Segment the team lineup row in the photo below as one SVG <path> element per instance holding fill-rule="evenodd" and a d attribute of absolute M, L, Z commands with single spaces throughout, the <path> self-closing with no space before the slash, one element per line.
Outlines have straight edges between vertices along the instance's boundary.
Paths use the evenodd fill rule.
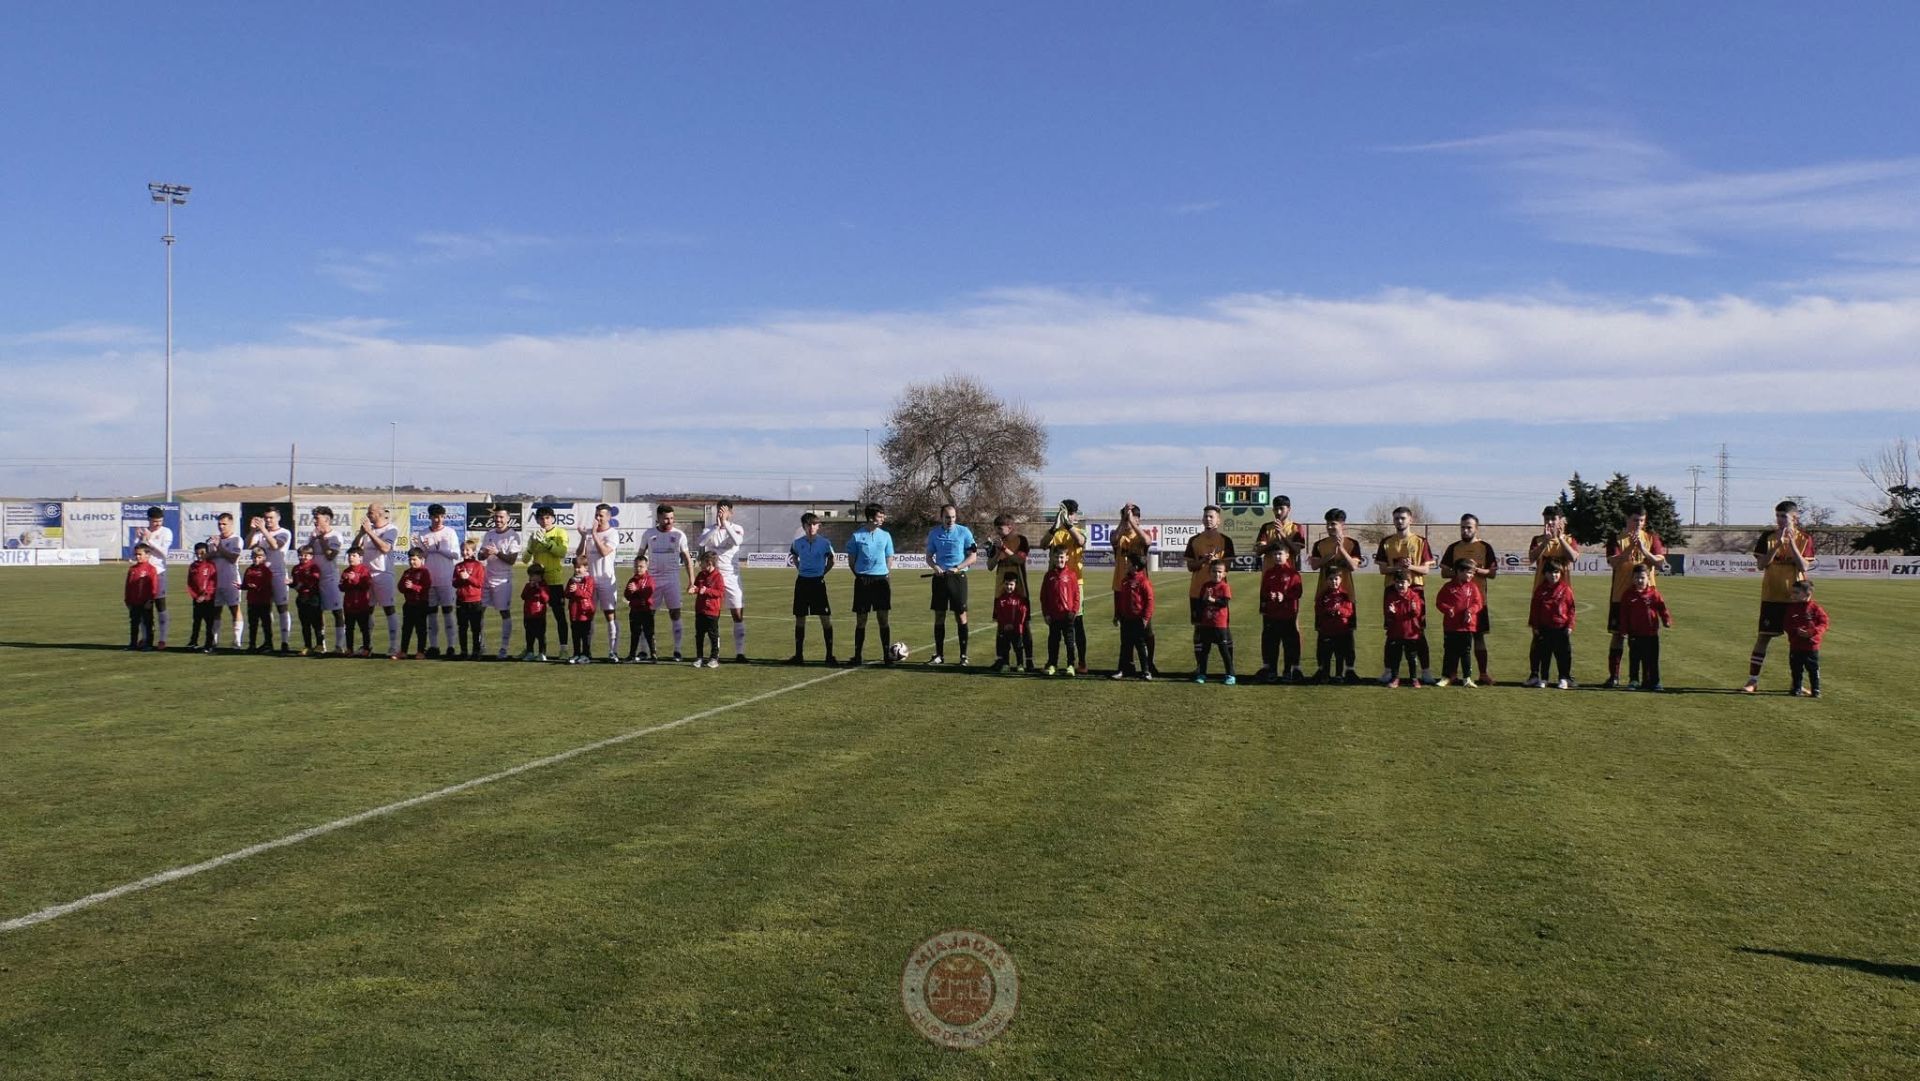
<path fill-rule="evenodd" d="M 298 546 L 271 509 L 250 521 L 244 541 L 231 514 L 219 515 L 216 534 L 197 544 L 188 573 L 195 618 L 188 648 L 210 651 L 218 646 L 221 607 L 231 616 L 233 648 L 274 651 L 271 617 L 278 616 L 279 652 L 291 652 L 292 610 L 299 612 L 305 652 L 372 654 L 371 615 L 377 606 L 387 615 L 387 657 L 481 657 L 484 613 L 499 614 L 498 660 L 508 658 L 516 599 L 524 621 L 522 659 L 546 659 L 548 622 L 568 663 L 588 662 L 595 623 L 605 619 L 608 661 L 620 661 L 618 607 L 629 607 L 627 660 L 656 660 L 656 613 L 669 614 L 673 660 L 683 659 L 683 597 L 695 607 L 695 665 L 718 666 L 720 615 L 732 616 L 735 660 L 745 662 L 745 603 L 737 566 L 746 535 L 722 500 L 714 523 L 691 542 L 665 504 L 642 535 L 631 579 L 616 583 L 616 532 L 607 503 L 571 532 L 555 525 L 552 507 L 536 507 L 537 530 L 524 537 L 499 507 L 486 534 L 461 542 L 437 503 L 397 574 L 398 529 L 376 502 L 351 534 L 335 529 L 330 508 L 316 508 L 309 537 Z M 1459 538 L 1437 559 L 1402 506 L 1372 560 L 1389 585 L 1382 599 L 1385 669 L 1379 681 L 1391 686 L 1435 684 L 1488 682 L 1486 582 L 1498 574 L 1497 557 L 1472 514 L 1461 517 Z M 1313 541 L 1280 495 L 1257 538 L 1263 681 L 1305 680 L 1298 627 L 1304 568 L 1318 573 L 1311 609 L 1318 641 L 1318 678 L 1361 682 L 1354 669 L 1353 580 L 1367 560 L 1338 507 L 1325 513 L 1325 535 Z M 1008 516 L 997 518 L 985 547 L 949 503 L 925 540 L 935 639 L 930 664 L 944 664 L 947 616 L 953 614 L 961 665 L 969 664 L 968 572 L 983 563 L 994 577 L 995 669 L 1036 671 L 1027 564 L 1033 546 Z M 1796 693 L 1819 693 L 1818 650 L 1828 617 L 1811 599 L 1812 538 L 1799 528 L 1797 507 L 1785 501 L 1752 549 L 1762 580 L 1761 616 L 1745 691 L 1754 691 L 1772 637 L 1789 635 Z M 1644 508 L 1628 506 L 1623 530 L 1605 542 L 1613 577 L 1607 624 L 1611 637 L 1606 686 L 1617 686 L 1628 653 L 1628 685 L 1660 690 L 1658 630 L 1672 620 L 1654 583 L 1666 559 L 1662 539 L 1645 528 Z M 1568 686 L 1574 610 L 1565 571 L 1581 554 L 1558 506 L 1548 506 L 1527 558 L 1534 571 L 1528 684 Z M 1056 510 L 1042 541 L 1050 563 L 1040 593 L 1049 635 L 1047 672 L 1087 673 L 1083 563 L 1088 540 L 1077 503 L 1066 499 Z M 1211 505 L 1184 550 L 1197 681 L 1205 681 L 1212 651 L 1220 652 L 1227 683 L 1235 683 L 1227 566 L 1236 554 Z M 1155 675 L 1154 589 L 1143 569 L 1150 547 L 1137 505 L 1127 504 L 1112 538 L 1114 616 L 1122 631 L 1122 658 L 1114 678 Z M 883 508 L 871 503 L 846 547 L 856 618 L 852 664 L 862 663 L 869 615 L 890 644 L 892 538 Z M 173 538 L 155 507 L 137 542 L 126 588 L 131 648 L 167 648 L 166 565 L 149 554 L 171 549 Z M 828 662 L 836 663 L 826 581 L 839 556 L 808 513 L 787 555 L 797 574 L 793 589 L 795 664 L 804 658 L 807 617 L 818 617 Z M 1427 640 L 1426 574 L 1447 580 L 1436 598 L 1446 649 L 1439 678 L 1432 671 Z M 904 659 L 895 642 L 882 651 L 884 664 Z M 529 580 L 516 590 L 513 569 L 524 560 Z M 323 621 L 331 613 L 331 650 Z"/>

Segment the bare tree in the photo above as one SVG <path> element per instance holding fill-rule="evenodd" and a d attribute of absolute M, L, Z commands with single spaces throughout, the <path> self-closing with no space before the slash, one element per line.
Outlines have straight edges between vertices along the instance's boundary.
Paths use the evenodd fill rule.
<path fill-rule="evenodd" d="M 1034 475 L 1045 465 L 1048 435 L 1038 416 L 1028 409 L 1002 400 L 976 378 L 955 373 L 936 382 L 908 385 L 894 406 L 880 451 L 888 476 L 875 484 L 870 497 L 886 505 L 890 518 L 913 530 L 933 523 L 943 502 L 955 503 L 962 522 L 977 523 L 990 520 L 999 513 L 1027 513 L 1041 501 Z"/>
<path fill-rule="evenodd" d="M 1403 492 L 1395 496 L 1379 498 L 1369 505 L 1353 532 L 1358 538 L 1369 543 L 1376 543 L 1392 532 L 1392 512 L 1396 507 L 1405 506 L 1412 512 L 1415 532 L 1422 532 L 1421 527 L 1431 524 L 1431 516 L 1428 508 L 1421 497 Z"/>
<path fill-rule="evenodd" d="M 1902 436 L 1894 439 L 1882 447 L 1873 457 L 1860 459 L 1857 465 L 1862 476 L 1872 487 L 1872 492 L 1862 499 L 1848 499 L 1851 504 L 1872 518 L 1883 517 L 1896 502 L 1890 492 L 1897 487 L 1912 488 L 1920 484 L 1920 439 Z"/>

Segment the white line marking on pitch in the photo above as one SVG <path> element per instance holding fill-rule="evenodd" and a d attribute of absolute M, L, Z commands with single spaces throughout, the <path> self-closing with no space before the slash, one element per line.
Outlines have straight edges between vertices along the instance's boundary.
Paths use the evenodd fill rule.
<path fill-rule="evenodd" d="M 674 728 L 863 670 L 846 668 L 691 714 L 679 719 L 616 735 L 450 786 L 371 809 L 196 863 L 167 870 L 103 891 L 0 922 L 0 934 L 19 930 L 115 899 L 215 869 L 268 851 L 293 845 L 374 819 L 562 762 L 586 754 Z"/>

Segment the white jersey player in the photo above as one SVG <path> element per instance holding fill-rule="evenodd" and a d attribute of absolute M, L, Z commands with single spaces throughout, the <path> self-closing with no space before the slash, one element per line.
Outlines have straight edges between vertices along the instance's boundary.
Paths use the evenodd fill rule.
<path fill-rule="evenodd" d="M 649 576 L 655 589 L 655 610 L 668 609 L 673 639 L 673 660 L 682 660 L 683 623 L 681 614 L 683 585 L 690 588 L 692 577 L 692 562 L 688 540 L 684 532 L 674 526 L 675 512 L 671 506 L 663 505 L 656 508 L 656 525 L 642 532 L 640 546 L 648 555 Z"/>
<path fill-rule="evenodd" d="M 243 538 L 237 532 L 233 514 L 222 511 L 216 518 L 218 534 L 208 540 L 216 571 L 215 603 L 228 609 L 234 628 L 234 642 L 236 649 L 243 637 L 245 624 L 240 605 L 240 578 L 239 561 L 245 550 Z M 217 640 L 217 610 L 214 634 Z"/>
<path fill-rule="evenodd" d="M 273 586 L 273 603 L 276 608 L 282 644 L 281 652 L 291 652 L 287 643 L 291 630 L 291 617 L 288 606 L 289 594 L 289 569 L 286 556 L 293 543 L 293 533 L 281 526 L 278 509 L 269 508 L 264 514 L 249 521 L 248 547 L 263 549 Z"/>
<path fill-rule="evenodd" d="M 435 502 L 429 506 L 429 529 L 414 539 L 415 546 L 422 549 L 431 583 L 428 595 L 429 609 L 439 609 L 441 620 L 433 620 L 430 611 L 428 619 L 429 655 L 439 656 L 439 635 L 444 630 L 450 654 L 456 640 L 453 612 L 455 600 L 453 568 L 461 560 L 462 550 L 459 535 L 446 521 L 446 508 Z"/>
<path fill-rule="evenodd" d="M 501 621 L 499 659 L 506 659 L 515 597 L 513 589 L 513 569 L 520 556 L 524 543 L 521 532 L 510 525 L 510 513 L 503 507 L 494 507 L 491 527 L 481 538 L 479 554 L 485 565 L 483 604 L 499 613 Z"/>
<path fill-rule="evenodd" d="M 331 613 L 334 653 L 344 652 L 345 623 L 339 573 L 347 562 L 348 539 L 343 532 L 333 529 L 333 511 L 327 505 L 312 510 L 313 526 L 307 543 L 312 547 L 316 563 L 320 568 L 319 592 L 322 611 Z"/>
<path fill-rule="evenodd" d="M 157 620 L 156 649 L 166 649 L 169 620 L 167 612 L 167 556 L 174 546 L 173 531 L 164 525 L 164 510 L 158 506 L 147 509 L 147 527 L 134 529 L 133 543 L 152 549 L 154 553 L 150 563 L 156 570 L 155 609 Z"/>
<path fill-rule="evenodd" d="M 702 553 L 712 552 L 723 583 L 725 602 L 732 618 L 734 642 L 736 649 L 736 662 L 744 662 L 746 627 L 744 620 L 744 602 L 738 566 L 738 558 L 744 545 L 745 529 L 731 521 L 734 507 L 730 501 L 722 500 L 716 504 L 716 523 L 699 537 L 699 548 Z"/>
<path fill-rule="evenodd" d="M 363 563 L 370 573 L 373 603 L 383 609 L 387 623 L 390 657 L 399 655 L 400 629 L 395 606 L 396 576 L 393 572 L 393 550 L 397 547 L 399 535 L 398 527 L 391 522 L 385 505 L 377 502 L 369 504 L 351 546 L 362 553 Z"/>
<path fill-rule="evenodd" d="M 580 538 L 575 550 L 575 556 L 585 555 L 589 560 L 589 574 L 595 585 L 595 607 L 605 614 L 608 631 L 608 661 L 614 664 L 619 662 L 617 608 L 621 594 L 615 575 L 618 532 L 612 521 L 612 507 L 604 502 L 596 505 L 592 521 L 579 524 L 577 528 Z"/>

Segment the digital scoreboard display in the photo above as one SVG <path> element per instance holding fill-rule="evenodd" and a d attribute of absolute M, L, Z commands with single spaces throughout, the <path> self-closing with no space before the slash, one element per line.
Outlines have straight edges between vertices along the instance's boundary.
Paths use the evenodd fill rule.
<path fill-rule="evenodd" d="M 1215 472 L 1215 503 L 1224 508 L 1259 506 L 1264 506 L 1269 502 L 1271 489 L 1270 472 Z"/>

